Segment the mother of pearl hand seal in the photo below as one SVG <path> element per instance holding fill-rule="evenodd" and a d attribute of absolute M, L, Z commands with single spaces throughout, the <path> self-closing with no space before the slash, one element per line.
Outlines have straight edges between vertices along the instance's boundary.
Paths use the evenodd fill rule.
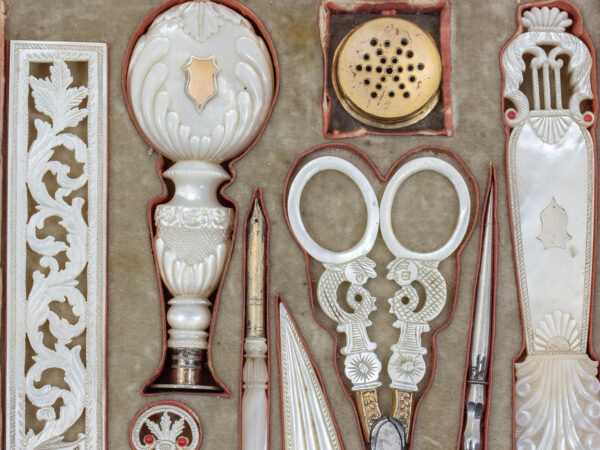
<path fill-rule="evenodd" d="M 218 196 L 218 188 L 231 177 L 222 165 L 249 148 L 264 126 L 273 102 L 275 82 L 271 52 L 250 22 L 238 12 L 219 3 L 207 1 L 191 1 L 176 5 L 157 16 L 135 44 L 127 69 L 127 94 L 133 119 L 146 141 L 171 163 L 163 175 L 174 183 L 169 201 L 155 208 L 154 252 L 163 282 L 171 295 L 167 317 L 169 328 L 167 344 L 171 360 L 170 379 L 167 383 L 154 384 L 154 388 L 207 390 L 215 389 L 204 374 L 207 365 L 206 356 L 211 318 L 211 296 L 219 285 L 230 248 L 233 210 L 222 205 Z"/>

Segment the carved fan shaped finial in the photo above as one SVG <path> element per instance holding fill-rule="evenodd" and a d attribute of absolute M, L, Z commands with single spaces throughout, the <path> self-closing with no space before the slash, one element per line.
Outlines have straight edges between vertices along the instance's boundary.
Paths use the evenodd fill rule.
<path fill-rule="evenodd" d="M 561 352 L 577 351 L 581 342 L 580 335 L 577 323 L 569 314 L 559 311 L 555 311 L 551 314 L 546 314 L 544 319 L 538 326 L 535 332 L 535 337 L 534 350 L 540 352 L 548 352 L 552 353 Z"/>
<path fill-rule="evenodd" d="M 522 20 L 523 25 L 530 31 L 542 31 L 565 32 L 566 28 L 572 24 L 572 20 L 569 18 L 567 13 L 555 7 L 551 8 L 545 7 L 541 8 L 535 7 L 524 12 Z"/>
<path fill-rule="evenodd" d="M 202 42 L 206 40 L 218 32 L 226 20 L 236 25 L 242 22 L 242 17 L 226 7 L 209 1 L 203 2 L 191 2 L 183 8 L 179 8 L 175 10 L 179 15 L 180 25 L 184 31 L 195 39 Z M 244 21 L 244 26 L 250 27 L 250 24 Z"/>

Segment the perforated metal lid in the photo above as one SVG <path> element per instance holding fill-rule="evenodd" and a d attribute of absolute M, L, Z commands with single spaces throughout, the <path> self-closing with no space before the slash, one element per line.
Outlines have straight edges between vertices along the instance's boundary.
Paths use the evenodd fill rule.
<path fill-rule="evenodd" d="M 401 128 L 417 122 L 430 113 L 438 101 L 442 70 L 441 58 L 435 42 L 431 35 L 415 24 L 406 20 L 394 17 L 385 17 L 368 21 L 353 29 L 340 43 L 334 55 L 332 75 L 334 88 L 339 100 L 348 113 L 363 123 L 381 128 Z"/>

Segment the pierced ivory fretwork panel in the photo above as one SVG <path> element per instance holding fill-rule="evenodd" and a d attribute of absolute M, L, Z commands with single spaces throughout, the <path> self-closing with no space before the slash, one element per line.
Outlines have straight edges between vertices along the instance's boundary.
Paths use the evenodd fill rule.
<path fill-rule="evenodd" d="M 584 41 L 569 32 L 574 18 L 558 8 L 534 7 L 523 12 L 521 19 L 525 31 L 511 41 L 502 54 L 502 66 L 504 73 L 504 97 L 509 103 L 505 111 L 505 122 L 511 129 L 507 149 L 508 175 L 515 256 L 526 341 L 526 358 L 516 365 L 515 402 L 515 445 L 517 449 L 600 449 L 600 383 L 597 377 L 598 363 L 588 356 L 588 332 L 592 296 L 596 170 L 595 148 L 589 129 L 595 122 L 591 74 L 593 65 L 592 53 Z"/>
<path fill-rule="evenodd" d="M 105 389 L 106 335 L 107 131 L 107 44 L 12 41 L 10 48 L 7 207 L 7 262 L 6 305 L 7 322 L 6 383 L 6 449 L 105 449 L 106 394 Z"/>

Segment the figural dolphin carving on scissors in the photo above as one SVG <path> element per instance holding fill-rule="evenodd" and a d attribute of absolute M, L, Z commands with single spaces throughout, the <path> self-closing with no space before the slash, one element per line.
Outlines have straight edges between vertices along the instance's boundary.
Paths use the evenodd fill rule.
<path fill-rule="evenodd" d="M 524 359 L 516 364 L 515 405 L 515 444 L 517 449 L 583 449 L 600 448 L 600 383 L 597 377 L 598 362 L 589 358 L 588 347 L 594 266 L 595 226 L 596 154 L 590 129 L 595 123 L 596 100 L 592 88 L 593 49 L 586 45 L 581 16 L 573 7 L 565 2 L 565 11 L 558 8 L 522 6 L 517 19 L 525 28 L 504 49 L 501 60 L 504 77 L 504 121 L 510 133 L 507 145 L 507 167 L 514 248 L 525 341 Z M 524 89 L 523 84 L 530 79 L 532 90 Z"/>
<path fill-rule="evenodd" d="M 339 350 L 344 356 L 345 374 L 352 384 L 365 439 L 371 442 L 372 448 L 400 448 L 405 446 L 410 433 L 412 398 L 426 372 L 424 355 L 427 351 L 421 344 L 421 334 L 429 331 L 429 324 L 442 310 L 446 301 L 446 282 L 437 267 L 440 262 L 452 254 L 461 243 L 468 229 L 470 217 L 470 194 L 465 180 L 452 165 L 436 157 L 418 157 L 402 165 L 388 182 L 379 207 L 375 192 L 364 174 L 350 162 L 336 156 L 323 156 L 308 162 L 295 176 L 288 193 L 287 210 L 291 228 L 298 242 L 309 255 L 322 263 L 325 269 L 318 282 L 317 295 L 319 305 L 327 316 L 337 323 L 337 331 L 346 335 L 346 345 Z M 411 176 L 422 171 L 434 171 L 444 176 L 452 183 L 459 200 L 459 215 L 453 234 L 447 243 L 437 250 L 427 253 L 414 252 L 404 247 L 397 239 L 392 228 L 392 202 L 402 183 Z M 367 209 L 367 227 L 360 241 L 349 250 L 340 252 L 327 250 L 315 242 L 305 228 L 300 211 L 300 199 L 305 185 L 315 174 L 327 170 L 339 171 L 349 177 L 359 188 Z M 399 342 L 391 346 L 392 353 L 387 366 L 394 397 L 391 416 L 382 416 L 378 403 L 379 374 L 383 365 L 374 351 L 377 345 L 369 339 L 367 328 L 372 325 L 368 315 L 376 309 L 375 299 L 364 286 L 369 279 L 376 277 L 375 264 L 368 256 L 374 245 L 380 228 L 387 246 L 395 258 L 388 266 L 388 279 L 392 279 L 401 287 L 388 301 L 396 318 L 394 326 L 400 330 Z M 345 299 L 352 312 L 347 312 L 338 302 L 338 289 L 342 283 L 350 283 Z M 412 285 L 415 281 L 422 285 L 426 295 L 423 306 L 418 309 L 419 295 Z M 394 446 L 389 447 L 389 441 L 378 445 L 389 430 L 397 430 Z"/>

